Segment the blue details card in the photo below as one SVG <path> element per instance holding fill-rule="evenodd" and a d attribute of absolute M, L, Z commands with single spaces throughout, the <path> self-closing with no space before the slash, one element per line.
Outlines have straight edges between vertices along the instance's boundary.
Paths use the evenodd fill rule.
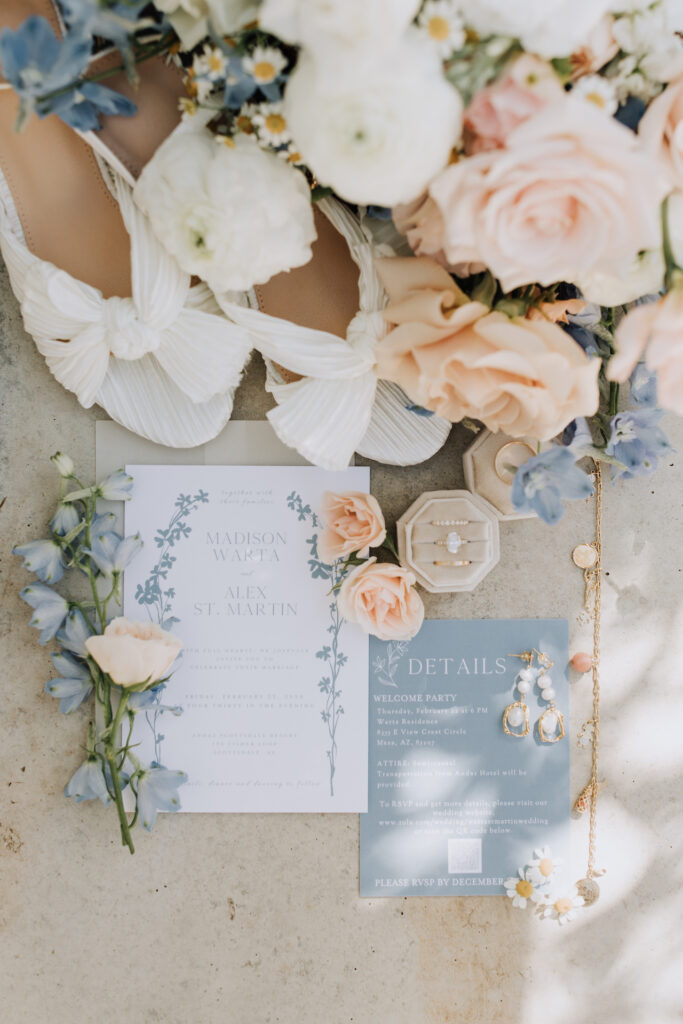
<path fill-rule="evenodd" d="M 383 642 L 371 637 L 369 783 L 369 813 L 361 815 L 360 896 L 463 895 L 503 894 L 505 881 L 529 860 L 534 849 L 550 845 L 554 856 L 570 859 L 568 624 L 566 620 L 527 620 L 426 621 L 418 635 L 410 642 Z M 506 706 L 522 698 L 514 683 L 525 662 L 513 655 L 535 648 L 547 654 L 554 665 L 550 670 L 557 709 L 562 713 L 567 734 L 556 743 L 542 743 L 536 721 L 549 706 L 536 683 L 526 695 L 530 725 L 529 734 L 521 738 L 504 734 L 503 717 Z"/>

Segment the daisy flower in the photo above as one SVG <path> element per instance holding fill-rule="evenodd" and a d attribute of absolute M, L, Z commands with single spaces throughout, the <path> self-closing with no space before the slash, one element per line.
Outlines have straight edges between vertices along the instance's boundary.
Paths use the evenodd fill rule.
<path fill-rule="evenodd" d="M 441 57 L 445 59 L 451 56 L 453 52 L 461 48 L 465 41 L 465 32 L 462 18 L 459 10 L 454 0 L 427 0 L 422 9 L 418 18 L 418 25 L 436 46 Z"/>
<path fill-rule="evenodd" d="M 254 120 L 255 115 L 259 112 L 259 105 L 252 103 L 244 103 L 236 116 L 235 123 L 237 130 L 245 134 L 253 135 L 256 131 Z"/>
<path fill-rule="evenodd" d="M 584 76 L 576 82 L 572 90 L 572 95 L 587 102 L 591 102 L 603 110 L 606 114 L 613 115 L 618 107 L 617 91 L 613 83 L 608 79 L 596 74 Z"/>
<path fill-rule="evenodd" d="M 260 86 L 273 84 L 285 68 L 288 63 L 283 53 L 275 47 L 256 46 L 250 55 L 245 55 L 242 59 L 242 65 L 246 73 Z"/>
<path fill-rule="evenodd" d="M 534 885 L 523 868 L 518 868 L 518 876 L 513 876 L 507 879 L 504 883 L 506 895 L 512 899 L 512 906 L 521 909 L 525 909 L 529 900 L 536 903 L 543 899 L 542 895 L 537 892 Z"/>
<path fill-rule="evenodd" d="M 544 918 L 549 917 L 557 921 L 561 925 L 569 922 L 575 920 L 577 909 L 584 905 L 584 899 L 579 894 L 575 886 L 567 894 L 554 898 L 548 898 L 541 912 Z"/>
<path fill-rule="evenodd" d="M 533 881 L 535 885 L 543 885 L 550 881 L 559 867 L 561 867 L 563 862 L 560 858 L 553 858 L 550 847 L 546 846 L 533 850 L 533 858 L 529 863 L 529 876 Z"/>
<path fill-rule="evenodd" d="M 256 127 L 260 142 L 277 148 L 288 144 L 292 137 L 285 117 L 282 111 L 283 103 L 261 103 L 251 117 L 252 124 Z"/>
<path fill-rule="evenodd" d="M 226 56 L 220 48 L 215 46 L 211 46 L 206 44 L 201 53 L 195 56 L 193 62 L 193 70 L 196 77 L 205 77 L 211 81 L 215 82 L 225 78 L 227 63 Z"/>

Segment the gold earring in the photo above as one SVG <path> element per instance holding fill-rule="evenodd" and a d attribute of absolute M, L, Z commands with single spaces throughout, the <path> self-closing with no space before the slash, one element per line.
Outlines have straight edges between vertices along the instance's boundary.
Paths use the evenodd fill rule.
<path fill-rule="evenodd" d="M 528 651 L 521 654 L 511 654 L 507 656 L 523 659 L 526 663 L 526 667 L 520 670 L 515 681 L 515 685 L 520 695 L 520 699 L 512 702 L 505 708 L 502 721 L 504 733 L 515 738 L 522 738 L 528 735 L 530 731 L 529 710 L 525 700 L 525 695 L 531 690 L 536 674 L 532 666 L 534 653 Z"/>
<path fill-rule="evenodd" d="M 538 733 L 541 742 L 553 744 L 562 739 L 565 735 L 564 716 L 555 703 L 555 692 L 549 672 L 554 663 L 550 660 L 546 654 L 535 650 L 539 663 L 541 667 L 537 678 L 541 699 L 548 702 L 548 706 L 542 713 L 537 721 Z"/>

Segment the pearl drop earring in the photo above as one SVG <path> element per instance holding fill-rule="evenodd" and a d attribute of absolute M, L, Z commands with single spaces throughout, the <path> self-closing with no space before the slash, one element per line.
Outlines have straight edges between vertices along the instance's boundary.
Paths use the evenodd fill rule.
<path fill-rule="evenodd" d="M 511 654 L 507 656 L 523 659 L 526 663 L 526 667 L 520 670 L 515 681 L 515 686 L 520 695 L 520 699 L 509 704 L 504 710 L 502 722 L 505 734 L 518 738 L 523 738 L 530 733 L 529 710 L 525 700 L 526 694 L 530 692 L 536 678 L 537 672 L 532 668 L 533 652 L 524 652 L 520 654 Z"/>
<path fill-rule="evenodd" d="M 537 722 L 539 738 L 544 743 L 556 743 L 565 736 L 564 718 L 562 712 L 555 706 L 555 690 L 552 685 L 552 679 L 548 673 L 553 664 L 543 652 L 535 651 L 541 668 L 536 679 L 539 687 L 541 699 L 548 702 L 549 706 L 543 711 Z"/>

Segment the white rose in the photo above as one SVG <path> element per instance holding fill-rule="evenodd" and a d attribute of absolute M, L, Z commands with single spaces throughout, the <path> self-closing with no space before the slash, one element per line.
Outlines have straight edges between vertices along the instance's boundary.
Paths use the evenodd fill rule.
<path fill-rule="evenodd" d="M 627 274 L 618 275 L 597 271 L 590 271 L 576 277 L 573 283 L 577 285 L 585 299 L 590 302 L 609 307 L 627 304 L 646 295 L 659 292 L 663 285 L 664 269 L 664 261 L 660 250 L 651 250 L 638 255 Z"/>
<path fill-rule="evenodd" d="M 165 13 L 178 36 L 184 49 L 191 49 L 209 34 L 209 23 L 220 34 L 228 34 L 236 31 L 243 25 L 257 18 L 259 0 L 153 0 L 157 9 Z"/>
<path fill-rule="evenodd" d="M 304 50 L 285 92 L 284 108 L 295 142 L 305 161 L 321 183 L 332 187 L 342 198 L 355 203 L 391 206 L 413 199 L 422 192 L 431 178 L 445 165 L 462 129 L 462 103 L 458 93 L 443 77 L 440 59 L 432 45 L 411 32 L 398 46 L 388 51 L 384 60 L 359 67 L 352 65 L 346 74 L 330 75 Z"/>
<path fill-rule="evenodd" d="M 338 47 L 344 46 L 357 48 L 367 42 L 380 43 L 384 46 L 400 37 L 415 16 L 420 5 L 420 0 L 264 0 L 258 16 L 261 27 L 287 41 L 309 48 L 319 54 L 321 48 L 331 45 Z"/>
<path fill-rule="evenodd" d="M 201 125 L 194 127 L 200 116 L 196 115 L 167 138 L 144 169 L 135 187 L 135 200 L 149 217 L 155 234 L 184 270 L 205 280 L 214 291 L 232 290 L 241 291 L 269 280 L 274 274 L 307 264 L 311 257 L 311 245 L 316 236 L 309 188 L 303 174 L 271 153 L 263 151 L 251 138 L 238 134 L 232 147 L 218 140 Z"/>
<path fill-rule="evenodd" d="M 526 50 L 547 58 L 567 56 L 580 49 L 610 6 L 610 0 L 513 0 L 462 0 L 461 7 L 466 24 L 474 28 L 482 35 L 497 35 L 519 39 Z"/>

